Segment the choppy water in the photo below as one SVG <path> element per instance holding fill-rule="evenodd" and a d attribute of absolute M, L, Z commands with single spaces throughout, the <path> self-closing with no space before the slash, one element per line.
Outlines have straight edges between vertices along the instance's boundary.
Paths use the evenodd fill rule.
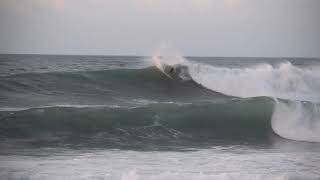
<path fill-rule="evenodd" d="M 185 58 L 176 56 L 166 57 L 73 56 L 15 55 L 0 55 L 0 175 L 2 179 L 166 179 L 320 179 L 320 157 L 320 63 L 320 59 L 240 58 Z M 174 65 L 178 64 L 187 68 L 188 79 L 178 69 L 175 74 L 182 78 L 172 78 L 164 72 L 163 65 Z"/>

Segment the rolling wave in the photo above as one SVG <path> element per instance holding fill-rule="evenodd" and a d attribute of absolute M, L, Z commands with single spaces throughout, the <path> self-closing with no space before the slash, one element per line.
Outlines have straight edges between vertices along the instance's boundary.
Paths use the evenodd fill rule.
<path fill-rule="evenodd" d="M 270 135 L 271 129 L 269 120 L 272 114 L 272 101 L 267 98 L 252 98 L 254 99 L 234 100 L 230 100 L 218 102 L 194 103 L 183 104 L 169 103 L 159 103 L 130 108 L 126 107 L 93 106 L 81 107 L 68 106 L 35 108 L 18 111 L 0 111 L 0 137 L 6 138 L 13 137 L 17 138 L 36 137 L 41 137 L 47 134 L 61 135 L 70 134 L 97 134 L 105 133 L 105 137 L 122 138 L 126 137 L 129 138 L 160 139 L 164 138 L 173 139 L 179 139 L 180 136 L 197 137 L 201 137 L 202 132 L 209 132 L 206 134 L 213 138 L 241 138 L 246 137 L 259 138 L 265 138 Z"/>

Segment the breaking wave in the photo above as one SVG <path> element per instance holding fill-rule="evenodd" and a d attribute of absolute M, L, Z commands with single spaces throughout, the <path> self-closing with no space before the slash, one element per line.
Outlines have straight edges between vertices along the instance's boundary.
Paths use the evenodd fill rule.
<path fill-rule="evenodd" d="M 232 96 L 243 98 L 257 97 L 264 96 L 275 98 L 274 110 L 271 122 L 274 132 L 285 138 L 296 140 L 320 142 L 320 118 L 320 114 L 318 102 L 320 102 L 320 66 L 315 66 L 311 68 L 304 68 L 295 66 L 288 62 L 283 62 L 277 65 L 265 64 L 261 64 L 250 67 L 238 68 L 218 67 L 207 64 L 193 62 L 185 59 L 180 59 L 171 61 L 169 57 L 162 61 L 163 58 L 154 57 L 155 64 L 160 64 L 162 63 L 171 65 L 177 63 L 182 63 L 189 67 L 189 73 L 193 80 L 199 84 L 213 91 Z"/>

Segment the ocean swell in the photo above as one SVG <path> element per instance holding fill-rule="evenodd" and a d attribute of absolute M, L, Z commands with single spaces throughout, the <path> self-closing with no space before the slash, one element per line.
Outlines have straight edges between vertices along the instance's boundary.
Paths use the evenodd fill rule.
<path fill-rule="evenodd" d="M 34 137 L 40 137 L 49 134 L 59 135 L 72 134 L 93 134 L 106 133 L 108 138 L 114 137 L 114 139 L 127 137 L 128 139 L 141 138 L 161 139 L 164 137 L 170 139 L 180 138 L 176 135 L 185 135 L 191 137 L 200 137 L 204 131 L 210 138 L 241 138 L 245 137 L 260 138 L 267 138 L 271 129 L 269 121 L 272 113 L 272 100 L 264 98 L 258 98 L 256 99 L 236 100 L 231 100 L 219 102 L 196 103 L 188 104 L 164 103 L 150 104 L 133 108 L 121 107 L 71 107 L 54 107 L 36 108 L 19 111 L 4 111 L 0 112 L 0 137 L 7 138 L 13 137 L 17 138 Z"/>

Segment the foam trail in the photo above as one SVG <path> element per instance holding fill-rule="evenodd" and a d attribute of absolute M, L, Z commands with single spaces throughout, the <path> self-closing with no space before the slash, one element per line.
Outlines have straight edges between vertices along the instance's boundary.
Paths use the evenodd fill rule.
<path fill-rule="evenodd" d="M 279 101 L 275 105 L 273 114 L 271 122 L 272 128 L 274 132 L 282 137 L 289 139 L 301 141 L 320 142 L 320 106 L 319 104 L 296 101 L 283 102 Z"/>

